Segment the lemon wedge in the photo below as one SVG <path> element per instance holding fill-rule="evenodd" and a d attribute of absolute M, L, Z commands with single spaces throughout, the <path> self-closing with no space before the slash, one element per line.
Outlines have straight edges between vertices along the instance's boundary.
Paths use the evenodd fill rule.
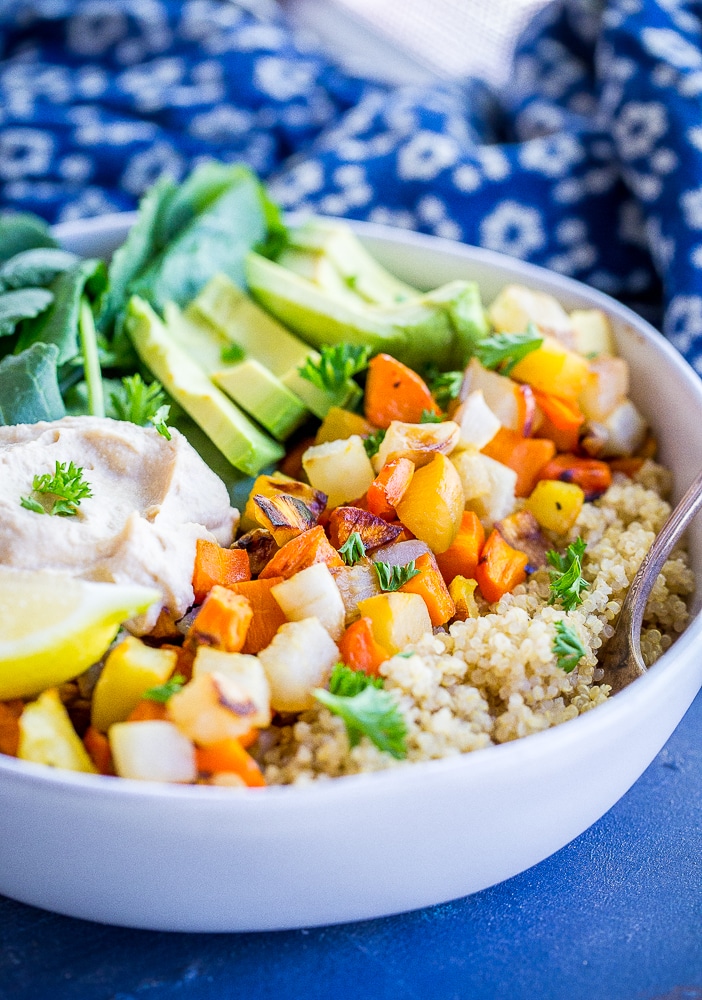
<path fill-rule="evenodd" d="M 75 677 L 101 658 L 118 632 L 120 624 L 146 611 L 162 595 L 156 590 L 136 585 L 87 582 L 58 573 L 23 571 L 0 567 L 0 700 L 34 695 Z"/>

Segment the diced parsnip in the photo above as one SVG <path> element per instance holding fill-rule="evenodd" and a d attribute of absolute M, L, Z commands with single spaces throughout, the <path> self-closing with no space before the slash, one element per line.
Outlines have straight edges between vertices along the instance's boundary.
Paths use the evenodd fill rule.
<path fill-rule="evenodd" d="M 601 309 L 573 310 L 570 317 L 575 339 L 575 349 L 584 356 L 601 355 L 616 355 L 616 345 L 610 321 L 607 315 Z"/>
<path fill-rule="evenodd" d="M 284 712 L 301 712 L 313 707 L 316 703 L 311 691 L 317 687 L 323 687 L 327 682 L 333 666 L 339 659 L 339 649 L 318 619 L 314 617 L 285 624 L 280 628 L 270 645 L 260 652 L 259 657 L 267 676 L 271 690 L 271 705 L 274 710 Z"/>
<path fill-rule="evenodd" d="M 472 447 L 464 450 L 456 452 L 451 456 L 451 460 L 459 475 L 463 489 L 466 503 L 477 498 L 483 497 L 491 492 L 491 479 L 485 457 Z"/>
<path fill-rule="evenodd" d="M 569 346 L 574 346 L 574 337 L 571 319 L 557 300 L 551 295 L 516 284 L 506 286 L 499 294 L 488 310 L 488 315 L 496 331 L 507 333 L 523 333 L 530 322 L 536 325 L 541 332 L 552 335 Z"/>
<path fill-rule="evenodd" d="M 293 538 L 315 525 L 316 519 L 304 502 L 293 496 L 284 493 L 270 498 L 259 495 L 254 495 L 254 502 L 256 506 L 256 516 L 261 526 L 271 533 L 277 545 L 281 546 Z"/>
<path fill-rule="evenodd" d="M 515 505 L 515 493 L 517 482 L 517 473 L 501 463 L 482 454 L 485 471 L 489 480 L 489 489 L 487 493 L 472 498 L 466 502 L 466 507 L 476 513 L 484 525 L 491 526 L 494 522 L 502 519 L 511 513 Z"/>
<path fill-rule="evenodd" d="M 337 567 L 330 570 L 339 590 L 345 609 L 345 625 L 348 626 L 361 616 L 357 606 L 359 601 L 379 593 L 380 589 L 376 570 L 367 559 L 352 566 Z"/>
<path fill-rule="evenodd" d="M 387 463 L 404 457 L 413 462 L 416 468 L 426 465 L 432 461 L 437 454 L 451 455 L 458 443 L 460 434 L 458 426 L 454 421 L 447 421 L 437 424 L 417 424 L 392 421 L 374 459 L 374 465 L 378 473 Z"/>
<path fill-rule="evenodd" d="M 193 678 L 208 674 L 217 673 L 229 678 L 242 688 L 256 707 L 260 722 L 256 722 L 255 726 L 267 726 L 270 722 L 270 687 L 264 670 L 257 657 L 249 654 L 224 652 L 204 646 L 199 646 L 193 664 Z"/>
<path fill-rule="evenodd" d="M 453 420 L 458 424 L 460 432 L 459 448 L 472 447 L 480 450 L 489 443 L 501 427 L 500 422 L 486 402 L 482 389 L 470 393 L 453 414 Z"/>
<path fill-rule="evenodd" d="M 374 638 L 392 655 L 401 651 L 406 645 L 419 641 L 423 635 L 432 631 L 432 626 L 427 607 L 422 597 L 417 594 L 394 592 L 388 592 L 358 602 L 359 611 L 362 616 L 371 619 Z"/>
<path fill-rule="evenodd" d="M 547 393 L 571 400 L 577 400 L 586 384 L 590 370 L 587 360 L 573 351 L 569 350 L 554 338 L 545 336 L 541 346 L 527 355 L 516 364 L 511 374 L 514 378 L 527 383 L 535 388 Z"/>
<path fill-rule="evenodd" d="M 332 406 L 328 411 L 317 432 L 315 439 L 316 445 L 335 440 L 345 439 L 353 435 L 365 436 L 369 434 L 376 429 L 361 415 L 340 407 Z"/>
<path fill-rule="evenodd" d="M 419 539 L 425 542 L 436 554 L 446 551 L 452 543 L 459 529 L 465 504 L 465 499 L 460 477 L 451 461 L 445 455 L 437 454 L 431 463 L 416 470 L 408 487 L 396 508 L 399 520 Z"/>
<path fill-rule="evenodd" d="M 582 443 L 585 450 L 594 457 L 601 458 L 626 457 L 635 454 L 643 445 L 647 430 L 647 423 L 631 401 L 625 400 L 601 422 L 591 422 Z"/>
<path fill-rule="evenodd" d="M 100 732 L 106 732 L 112 724 L 126 720 L 141 699 L 144 692 L 150 688 L 163 684 L 174 671 L 177 661 L 176 650 L 150 647 L 136 637 L 129 636 L 109 653 L 95 687 L 92 700 L 91 725 Z"/>
<path fill-rule="evenodd" d="M 540 526 L 560 534 L 565 534 L 574 524 L 582 508 L 584 501 L 584 491 L 576 484 L 550 480 L 541 480 L 525 502 L 525 507 L 534 517 Z"/>
<path fill-rule="evenodd" d="M 305 451 L 302 457 L 303 467 L 313 487 L 327 494 L 330 508 L 363 496 L 375 477 L 374 471 L 365 449 L 362 438 L 358 435 L 353 435 L 346 439 L 332 441 L 312 446 Z"/>
<path fill-rule="evenodd" d="M 527 400 L 524 389 L 509 378 L 484 368 L 477 358 L 473 358 L 466 369 L 460 393 L 462 401 L 480 390 L 483 394 L 485 403 L 502 426 L 520 433 L 527 433 L 533 417 L 533 400 Z"/>
<path fill-rule="evenodd" d="M 75 731 L 67 712 L 59 697 L 57 690 L 52 688 L 43 692 L 37 700 L 26 705 L 19 720 L 19 740 L 17 756 L 21 759 L 57 768 L 90 773 L 98 773 L 82 742 Z"/>
<path fill-rule="evenodd" d="M 605 420 L 627 396 L 629 389 L 629 372 L 627 363 L 623 358 L 603 356 L 592 360 L 590 364 L 590 373 L 579 399 L 580 408 L 587 419 L 593 421 Z"/>
<path fill-rule="evenodd" d="M 110 728 L 109 741 L 116 772 L 120 777 L 141 780 L 175 783 L 193 783 L 197 777 L 195 750 L 190 740 L 172 723 L 164 720 L 117 723 Z"/>
<path fill-rule="evenodd" d="M 295 497 L 300 500 L 310 509 L 316 520 L 326 507 L 327 498 L 325 494 L 313 489 L 309 484 L 301 482 L 277 471 L 269 475 L 260 475 L 255 479 L 242 515 L 240 524 L 242 531 L 246 532 L 257 529 L 260 525 L 256 515 L 258 510 L 254 497 L 258 495 L 270 498 L 283 494 Z"/>
<path fill-rule="evenodd" d="M 237 738 L 247 733 L 253 728 L 260 728 L 270 723 L 270 706 L 259 704 L 260 690 L 254 693 L 240 680 L 234 679 L 231 675 L 215 671 L 201 673 L 168 699 L 167 706 L 167 716 L 185 736 L 199 745 L 205 746 L 230 738 Z"/>
<path fill-rule="evenodd" d="M 345 614 L 345 607 L 337 585 L 328 567 L 323 563 L 316 563 L 271 588 L 271 593 L 281 608 L 288 621 L 298 621 L 313 617 L 317 618 L 336 642 L 344 630 Z"/>

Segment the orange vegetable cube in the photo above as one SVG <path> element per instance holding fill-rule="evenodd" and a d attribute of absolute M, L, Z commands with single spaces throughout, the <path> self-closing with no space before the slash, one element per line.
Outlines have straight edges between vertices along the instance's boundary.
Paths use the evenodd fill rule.
<path fill-rule="evenodd" d="M 578 485 L 583 491 L 586 501 L 592 501 L 602 495 L 611 486 L 612 472 L 607 462 L 595 459 L 588 459 L 570 454 L 555 455 L 541 470 L 538 479 L 551 479 Z"/>
<path fill-rule="evenodd" d="M 228 652 L 238 652 L 242 650 L 253 616 L 252 604 L 244 597 L 220 586 L 214 586 L 207 596 L 200 610 L 193 621 L 188 639 L 189 645 L 201 643 Z"/>
<path fill-rule="evenodd" d="M 453 617 L 455 610 L 455 603 L 451 597 L 447 586 L 432 554 L 424 553 L 415 560 L 415 568 L 420 572 L 400 588 L 400 592 L 409 593 L 415 593 L 422 597 L 427 607 L 433 628 L 438 627 Z"/>
<path fill-rule="evenodd" d="M 248 787 L 263 787 L 267 784 L 260 768 L 254 759 L 245 750 L 240 739 L 234 738 L 228 738 L 205 747 L 196 747 L 196 762 L 198 771 L 205 774 L 230 773 L 237 774 Z"/>
<path fill-rule="evenodd" d="M 271 588 L 283 580 L 282 575 L 268 578 L 242 582 L 232 586 L 233 592 L 239 594 L 249 600 L 254 613 L 241 652 L 252 654 L 256 654 L 269 645 L 281 625 L 287 621 L 279 605 L 272 596 Z"/>
<path fill-rule="evenodd" d="M 201 604 L 214 585 L 226 586 L 237 581 L 251 579 L 251 574 L 248 556 L 244 549 L 226 549 L 211 541 L 199 538 L 196 543 L 196 555 L 193 574 L 193 588 L 195 595 L 195 603 Z"/>
<path fill-rule="evenodd" d="M 477 515 L 472 511 L 464 511 L 459 530 L 451 546 L 444 552 L 436 555 L 437 564 L 446 583 L 450 584 L 456 576 L 460 576 L 473 579 L 485 539 L 484 529 Z"/>
<path fill-rule="evenodd" d="M 538 432 L 540 437 L 553 441 L 558 452 L 571 452 L 577 447 L 581 428 L 584 422 L 584 415 L 575 401 L 564 399 L 554 395 L 534 390 L 535 399 L 543 416 Z"/>
<path fill-rule="evenodd" d="M 151 721 L 160 721 L 167 719 L 167 714 L 165 704 L 149 699 L 141 699 L 126 719 L 127 722 Z"/>
<path fill-rule="evenodd" d="M 401 525 L 391 523 L 375 515 L 356 506 L 340 506 L 333 511 L 329 519 L 328 528 L 330 541 L 333 546 L 338 549 L 342 547 L 354 532 L 359 534 L 366 550 L 370 550 L 389 543 L 396 540 L 402 529 Z"/>
<path fill-rule="evenodd" d="M 482 453 L 510 468 L 517 473 L 517 482 L 515 492 L 517 496 L 527 496 L 532 492 L 541 471 L 556 453 L 556 447 L 552 440 L 537 438 L 525 438 L 516 432 L 502 427 L 491 441 L 482 449 Z"/>
<path fill-rule="evenodd" d="M 8 702 L 0 703 L 0 753 L 17 756 L 20 735 L 19 720 L 25 705 L 19 698 Z"/>
<path fill-rule="evenodd" d="M 109 741 L 107 736 L 90 725 L 83 736 L 83 743 L 88 753 L 99 773 L 105 775 L 114 775 L 115 773 Z"/>
<path fill-rule="evenodd" d="M 444 552 L 450 547 L 459 529 L 465 504 L 464 492 L 458 472 L 449 459 L 444 454 L 437 454 L 430 463 L 416 470 L 408 487 L 397 507 L 397 515 L 416 537 L 423 541 L 436 553 Z"/>
<path fill-rule="evenodd" d="M 484 598 L 491 603 L 498 601 L 503 595 L 511 591 L 526 579 L 527 554 L 511 547 L 497 530 L 493 529 L 483 549 L 475 575 Z"/>
<path fill-rule="evenodd" d="M 387 463 L 383 467 L 369 488 L 366 495 L 368 510 L 372 513 L 387 520 L 394 520 L 396 516 L 395 508 L 404 495 L 415 471 L 415 464 L 407 458 L 400 458 Z"/>
<path fill-rule="evenodd" d="M 379 676 L 379 666 L 390 658 L 390 652 L 374 639 L 371 619 L 367 617 L 362 617 L 347 628 L 341 637 L 338 644 L 341 660 L 352 669 L 361 671 L 371 676 Z"/>
<path fill-rule="evenodd" d="M 277 576 L 287 579 L 317 562 L 325 562 L 331 568 L 344 565 L 343 560 L 329 541 L 321 525 L 317 525 L 284 544 L 259 574 L 259 580 Z"/>
<path fill-rule="evenodd" d="M 399 421 L 409 423 L 419 423 L 424 410 L 437 414 L 441 412 L 424 380 L 415 372 L 389 355 L 381 353 L 377 355 L 370 361 L 365 389 L 364 410 L 367 420 L 377 427 L 387 429 L 392 421 Z"/>

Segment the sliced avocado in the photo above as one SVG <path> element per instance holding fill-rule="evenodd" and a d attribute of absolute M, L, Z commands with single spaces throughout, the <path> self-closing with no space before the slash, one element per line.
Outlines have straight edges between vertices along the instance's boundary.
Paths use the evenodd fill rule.
<path fill-rule="evenodd" d="M 184 312 L 184 316 L 197 322 L 206 321 L 230 342 L 240 345 L 247 355 L 256 359 L 302 400 L 314 415 L 322 420 L 332 405 L 352 407 L 362 394 L 357 384 L 351 378 L 338 394 L 331 395 L 300 376 L 298 370 L 308 358 L 318 361 L 319 355 L 306 343 L 287 330 L 223 274 L 217 274 Z"/>
<path fill-rule="evenodd" d="M 247 279 L 252 293 L 266 309 L 312 344 L 347 342 L 368 345 L 374 353 L 385 351 L 419 371 L 430 362 L 442 367 L 459 367 L 466 363 L 471 353 L 470 348 L 485 321 L 474 282 L 454 281 L 435 290 L 393 305 L 371 305 L 359 300 L 357 304 L 320 288 L 306 279 L 252 252 L 245 260 Z"/>
<path fill-rule="evenodd" d="M 284 449 L 261 430 L 223 393 L 211 381 L 203 369 L 188 356 L 169 334 L 163 322 L 149 305 L 136 295 L 129 300 L 125 324 L 127 332 L 139 356 L 163 385 L 166 390 L 199 425 L 234 467 L 252 476 L 283 457 Z"/>
<path fill-rule="evenodd" d="M 255 419 L 278 440 L 284 441 L 303 423 L 310 413 L 300 398 L 259 362 L 252 357 L 242 362 L 213 372 L 211 377 L 215 384 Z"/>

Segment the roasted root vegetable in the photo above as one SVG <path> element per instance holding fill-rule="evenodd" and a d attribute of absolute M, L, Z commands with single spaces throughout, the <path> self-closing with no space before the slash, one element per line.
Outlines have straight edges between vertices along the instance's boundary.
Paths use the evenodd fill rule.
<path fill-rule="evenodd" d="M 612 472 L 610 467 L 606 462 L 595 459 L 584 458 L 571 454 L 561 454 L 550 460 L 540 473 L 540 480 L 556 480 L 566 483 L 574 483 L 582 489 L 586 501 L 591 501 L 604 494 L 611 484 L 612 480 Z"/>
<path fill-rule="evenodd" d="M 451 545 L 459 529 L 465 504 L 464 492 L 459 475 L 451 461 L 442 454 L 437 454 L 429 464 L 417 469 L 397 508 L 398 517 L 418 539 L 422 540 L 436 553 L 445 552 Z"/>
<path fill-rule="evenodd" d="M 336 642 L 343 632 L 346 612 L 339 590 L 329 569 L 324 563 L 315 563 L 291 577 L 271 587 L 271 594 L 280 606 L 288 621 L 297 621 L 316 617 Z"/>
<path fill-rule="evenodd" d="M 416 593 L 423 599 L 428 611 L 432 626 L 437 627 L 446 623 L 455 613 L 455 605 L 435 558 L 432 553 L 426 553 L 415 560 L 415 569 L 419 572 L 400 587 L 400 593 Z"/>
<path fill-rule="evenodd" d="M 281 712 L 299 712 L 312 708 L 316 702 L 312 693 L 316 687 L 325 687 L 333 666 L 339 659 L 339 649 L 317 618 L 309 618 L 304 620 L 286 623 L 279 630 L 270 645 L 259 654 L 259 659 L 266 673 L 271 689 L 271 708 Z"/>
<path fill-rule="evenodd" d="M 487 492 L 474 495 L 470 497 L 466 496 L 466 506 L 475 512 L 484 524 L 492 525 L 496 521 L 508 515 L 515 507 L 515 494 L 517 483 L 517 474 L 514 470 L 484 454 L 480 454 L 479 458 L 481 463 L 482 471 L 487 478 L 488 486 Z M 460 453 L 455 462 L 457 468 L 462 469 L 462 461 L 461 456 L 466 453 Z M 465 482 L 465 476 L 461 475 L 461 480 Z"/>
<path fill-rule="evenodd" d="M 245 787 L 264 787 L 266 783 L 260 768 L 256 762 L 244 748 L 238 739 L 226 739 L 205 747 L 195 748 L 197 772 L 208 775 L 231 774 L 237 775 Z"/>
<path fill-rule="evenodd" d="M 436 562 L 447 585 L 457 576 L 470 578 L 474 577 L 485 538 L 484 529 L 477 515 L 472 511 L 463 511 L 460 527 L 450 547 L 445 552 L 436 554 Z"/>
<path fill-rule="evenodd" d="M 418 374 L 388 354 L 379 353 L 369 362 L 364 401 L 364 411 L 367 420 L 376 427 L 386 429 L 394 421 L 413 423 L 419 423 L 425 411 L 439 415 L 441 411 L 434 400 L 428 386 Z"/>
<path fill-rule="evenodd" d="M 204 746 L 229 738 L 234 738 L 247 734 L 252 728 L 267 725 L 270 721 L 269 704 L 262 705 L 245 680 L 241 681 L 228 674 L 216 670 L 198 674 L 167 701 L 167 717 L 192 742 Z"/>
<path fill-rule="evenodd" d="M 98 773 L 105 775 L 114 775 L 115 773 L 109 741 L 107 736 L 90 725 L 83 736 L 83 743 Z"/>
<path fill-rule="evenodd" d="M 0 753 L 16 757 L 19 741 L 19 719 L 24 708 L 24 703 L 18 698 L 11 701 L 0 703 Z"/>
<path fill-rule="evenodd" d="M 565 452 L 572 451 L 577 448 L 581 429 L 585 419 L 584 414 L 576 402 L 535 390 L 535 399 L 541 415 L 541 420 L 538 426 L 538 436 L 552 441 L 558 451 Z"/>
<path fill-rule="evenodd" d="M 345 607 L 345 622 L 347 626 L 359 618 L 358 602 L 368 597 L 374 596 L 380 592 L 377 574 L 369 559 L 364 559 L 354 565 L 334 568 L 331 571 Z"/>
<path fill-rule="evenodd" d="M 259 494 L 254 495 L 255 515 L 261 526 L 270 532 L 277 545 L 281 546 L 316 524 L 316 518 L 308 507 L 301 500 L 291 495 L 283 493 L 269 498 Z"/>
<path fill-rule="evenodd" d="M 120 777 L 174 783 L 193 783 L 197 776 L 195 750 L 190 740 L 180 732 L 178 728 L 169 721 L 156 720 L 152 721 L 118 723 L 110 728 L 109 741 L 116 772 Z"/>
<path fill-rule="evenodd" d="M 336 440 L 345 439 L 353 435 L 358 435 L 362 437 L 373 432 L 376 428 L 361 415 L 342 408 L 333 406 L 328 411 L 317 432 L 314 443 L 317 445 Z"/>
<path fill-rule="evenodd" d="M 345 664 L 355 670 L 361 671 L 371 676 L 379 676 L 379 667 L 390 657 L 390 653 L 374 638 L 372 620 L 367 617 L 362 617 L 346 628 L 339 642 L 339 651 L 341 659 Z"/>
<path fill-rule="evenodd" d="M 475 597 L 475 591 L 478 585 L 476 580 L 456 575 L 449 586 L 449 593 L 455 604 L 454 618 L 461 621 L 479 617 L 480 612 Z"/>
<path fill-rule="evenodd" d="M 253 616 L 253 612 L 250 602 L 244 597 L 226 588 L 215 586 L 208 595 L 192 623 L 188 636 L 188 644 L 194 647 L 200 644 L 208 645 L 227 652 L 238 652 L 243 648 Z"/>
<path fill-rule="evenodd" d="M 329 538 L 335 548 L 340 549 L 349 539 L 354 532 L 359 535 L 365 550 L 371 550 L 394 541 L 403 530 L 399 524 L 392 524 L 380 517 L 360 508 L 352 506 L 342 506 L 335 509 L 331 514 L 328 525 Z"/>
<path fill-rule="evenodd" d="M 445 421 L 441 423 L 416 424 L 394 421 L 389 427 L 374 459 L 375 466 L 379 471 L 384 466 L 399 458 L 407 458 L 418 468 L 431 462 L 437 454 L 450 455 L 458 444 L 460 434 L 458 425 L 452 421 Z"/>
<path fill-rule="evenodd" d="M 624 400 L 602 421 L 589 423 L 581 443 L 584 450 L 591 456 L 607 458 L 616 457 L 626 457 L 636 454 L 646 440 L 647 425 L 645 420 L 630 400 Z"/>
<path fill-rule="evenodd" d="M 575 340 L 575 349 L 582 355 L 588 357 L 595 355 L 616 355 L 616 350 L 614 337 L 610 321 L 606 314 L 601 309 L 587 309 L 585 310 L 575 310 L 570 313 L 570 318 Z"/>
<path fill-rule="evenodd" d="M 250 531 L 239 537 L 232 545 L 232 549 L 241 549 L 246 551 L 252 576 L 258 576 L 279 548 L 270 532 L 262 527 Z"/>
<path fill-rule="evenodd" d="M 347 439 L 331 441 L 323 444 L 309 447 L 302 456 L 302 464 L 308 479 L 314 488 L 325 493 L 328 497 L 328 505 L 332 508 L 363 496 L 374 479 L 374 471 L 365 449 L 362 438 L 358 435 L 353 435 Z"/>
<path fill-rule="evenodd" d="M 196 543 L 196 554 L 192 581 L 196 604 L 201 604 L 214 585 L 228 586 L 233 583 L 251 578 L 251 570 L 247 552 L 243 548 L 231 549 L 223 548 L 216 543 L 205 539 L 198 539 Z"/>
<path fill-rule="evenodd" d="M 488 444 L 499 430 L 501 426 L 500 422 L 486 402 L 483 391 L 479 389 L 469 393 L 467 397 L 456 409 L 452 414 L 452 418 L 459 427 L 460 434 L 459 446 L 463 448 L 469 447 L 480 450 Z"/>
<path fill-rule="evenodd" d="M 505 541 L 514 548 L 525 553 L 528 557 L 528 565 L 531 571 L 547 565 L 547 553 L 552 547 L 540 530 L 540 522 L 528 508 L 516 511 L 495 523 L 494 527 L 502 536 Z"/>
<path fill-rule="evenodd" d="M 566 534 L 574 524 L 582 508 L 585 499 L 583 491 L 579 485 L 553 480 L 541 480 L 525 502 L 525 507 L 534 517 L 541 527 L 559 534 Z"/>
<path fill-rule="evenodd" d="M 517 475 L 515 490 L 516 496 L 521 497 L 528 496 L 532 491 L 541 471 L 556 453 L 556 447 L 553 441 L 543 438 L 525 438 L 517 433 L 502 427 L 482 451 L 485 455 L 515 471 Z"/>
<path fill-rule="evenodd" d="M 393 520 L 396 516 L 396 505 L 402 498 L 410 482 L 415 470 L 414 462 L 406 458 L 400 458 L 389 462 L 383 466 L 368 489 L 366 496 L 367 509 L 372 513 L 387 520 Z"/>
<path fill-rule="evenodd" d="M 310 511 L 316 524 L 327 505 L 327 497 L 325 493 L 315 489 L 307 483 L 302 482 L 280 472 L 275 472 L 270 475 L 259 475 L 254 481 L 243 513 L 241 517 L 241 528 L 246 532 L 260 527 L 260 523 L 256 518 L 257 507 L 254 497 L 258 496 L 272 498 L 282 493 L 300 500 Z"/>
<path fill-rule="evenodd" d="M 485 368 L 477 358 L 473 358 L 466 369 L 460 393 L 461 400 L 467 400 L 474 392 L 481 391 L 486 404 L 502 426 L 524 435 L 530 435 L 535 412 L 535 404 L 530 387 L 520 386 L 510 378 Z"/>
<path fill-rule="evenodd" d="M 99 732 L 106 732 L 112 724 L 125 721 L 141 699 L 146 690 L 164 683 L 175 670 L 179 654 L 172 649 L 150 647 L 136 637 L 130 636 L 110 650 L 93 692 L 91 715 L 91 724 Z"/>
<path fill-rule="evenodd" d="M 19 737 L 17 755 L 20 759 L 63 769 L 96 774 L 97 769 L 76 732 L 55 688 L 46 689 L 35 701 L 26 705 L 19 720 Z"/>
<path fill-rule="evenodd" d="M 400 652 L 407 644 L 416 642 L 432 628 L 428 610 L 424 600 L 418 594 L 395 592 L 381 594 L 361 601 L 358 606 L 361 616 L 371 619 L 373 634 L 376 641 L 392 655 Z"/>
<path fill-rule="evenodd" d="M 231 587 L 232 591 L 248 600 L 252 610 L 252 616 L 241 653 L 246 654 L 257 654 L 271 642 L 278 629 L 287 619 L 271 592 L 272 587 L 283 581 L 283 576 L 274 576 L 268 578 L 242 582 Z"/>
<path fill-rule="evenodd" d="M 526 383 L 546 393 L 560 396 L 566 399 L 577 401 L 588 380 L 590 369 L 587 360 L 565 347 L 557 340 L 551 337 L 545 336 L 540 347 L 523 358 L 514 368 L 512 374 L 514 378 Z"/>
<path fill-rule="evenodd" d="M 623 359 L 604 355 L 591 360 L 589 376 L 579 398 L 580 408 L 589 421 L 603 421 L 626 399 L 629 389 L 629 372 L 627 362 Z"/>
<path fill-rule="evenodd" d="M 493 529 L 484 546 L 476 572 L 476 578 L 482 594 L 489 603 L 493 603 L 525 581 L 528 557 L 525 553 L 511 547 L 497 530 Z"/>
<path fill-rule="evenodd" d="M 204 675 L 216 673 L 224 676 L 236 683 L 255 707 L 256 712 L 249 716 L 251 729 L 260 728 L 270 723 L 270 688 L 264 671 L 256 656 L 240 653 L 227 653 L 207 647 L 199 647 L 193 667 L 193 677 L 198 678 Z M 237 738 L 244 739 L 247 733 L 239 733 Z"/>
<path fill-rule="evenodd" d="M 488 315 L 495 329 L 500 332 L 511 333 L 519 333 L 527 329 L 529 323 L 533 323 L 541 333 L 548 334 L 556 338 L 569 347 L 574 347 L 575 341 L 572 320 L 557 300 L 547 293 L 540 292 L 518 284 L 514 284 L 504 287 L 488 309 Z"/>
<path fill-rule="evenodd" d="M 319 562 L 325 563 L 330 569 L 344 564 L 336 549 L 330 543 L 321 525 L 318 525 L 288 542 L 276 553 L 260 574 L 259 579 L 265 579 L 275 576 L 281 576 L 287 579 L 309 566 Z"/>

